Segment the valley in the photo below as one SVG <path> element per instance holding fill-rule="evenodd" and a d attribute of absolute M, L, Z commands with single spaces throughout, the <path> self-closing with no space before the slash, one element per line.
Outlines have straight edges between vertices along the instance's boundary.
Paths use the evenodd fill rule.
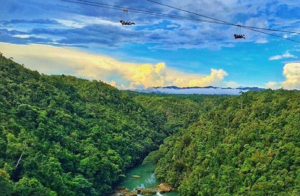
<path fill-rule="evenodd" d="M 147 94 L 128 91 L 121 91 L 100 81 L 92 81 L 64 75 L 44 75 L 26 68 L 5 57 L 1 57 L 0 75 L 0 176 L 1 196 L 29 196 L 33 195 L 50 196 L 66 195 L 87 196 L 111 195 L 116 189 L 127 188 L 129 192 L 145 188 L 153 189 L 157 195 L 171 196 L 220 195 L 299 195 L 300 169 L 300 93 L 296 91 L 278 90 L 249 91 L 238 96 L 216 95 L 185 95 Z M 157 186 L 161 183 L 168 183 L 179 192 L 158 193 Z"/>

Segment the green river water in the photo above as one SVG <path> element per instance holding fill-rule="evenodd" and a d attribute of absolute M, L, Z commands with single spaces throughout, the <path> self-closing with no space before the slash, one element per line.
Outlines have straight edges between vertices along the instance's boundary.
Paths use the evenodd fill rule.
<path fill-rule="evenodd" d="M 130 170 L 126 173 L 126 178 L 123 179 L 119 185 L 121 187 L 125 187 L 132 191 L 136 189 L 137 188 L 155 188 L 158 184 L 159 186 L 160 182 L 154 175 L 154 173 L 155 165 L 151 164 L 147 164 L 143 165 L 140 165 Z M 178 196 L 180 195 L 176 192 L 169 192 L 171 193 L 167 193 L 161 194 L 157 193 L 157 195 L 166 196 Z M 139 178 L 132 178 L 132 175 L 137 175 L 142 176 Z"/>

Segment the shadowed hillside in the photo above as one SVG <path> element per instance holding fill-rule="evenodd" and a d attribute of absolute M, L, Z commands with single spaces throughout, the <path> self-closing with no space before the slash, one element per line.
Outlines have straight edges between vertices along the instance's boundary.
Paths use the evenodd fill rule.
<path fill-rule="evenodd" d="M 148 112 L 141 106 L 132 100 L 125 94 L 104 83 L 96 81 L 90 81 L 69 76 L 51 76 L 41 75 L 37 72 L 29 70 L 9 59 L 2 57 L 0 67 L 0 186 L 6 196 L 11 194 L 18 195 L 103 195 L 103 193 L 110 192 L 113 184 L 124 175 L 124 171 L 138 163 L 151 151 L 157 148 L 166 136 L 162 121 Z"/>

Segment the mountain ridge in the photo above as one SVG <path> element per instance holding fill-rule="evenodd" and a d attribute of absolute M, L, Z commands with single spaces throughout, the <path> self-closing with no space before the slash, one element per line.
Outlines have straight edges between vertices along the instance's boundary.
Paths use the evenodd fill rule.
<path fill-rule="evenodd" d="M 257 87 L 239 87 L 235 88 L 227 87 L 217 87 L 213 86 L 197 87 L 198 86 L 192 87 L 183 87 L 171 86 L 167 86 L 165 87 L 150 87 L 146 89 L 140 90 L 141 89 L 136 89 L 135 91 L 143 93 L 147 93 L 176 94 L 196 94 L 221 95 L 239 95 L 242 93 L 249 91 L 264 91 L 268 89 Z"/>

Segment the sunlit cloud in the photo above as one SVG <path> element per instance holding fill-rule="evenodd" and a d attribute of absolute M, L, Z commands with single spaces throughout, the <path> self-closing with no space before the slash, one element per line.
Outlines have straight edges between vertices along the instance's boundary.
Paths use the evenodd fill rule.
<path fill-rule="evenodd" d="M 208 86 L 217 86 L 224 85 L 223 80 L 229 74 L 222 69 L 213 69 L 212 67 L 210 74 L 194 74 L 188 73 L 168 67 L 163 61 L 156 64 L 142 64 L 127 62 L 122 62 L 110 57 L 92 54 L 70 48 L 65 48 L 42 45 L 17 45 L 2 43 L 0 43 L 0 48 L 4 55 L 8 57 L 13 56 L 17 62 L 25 64 L 25 66 L 46 74 L 60 74 L 73 75 L 84 78 L 90 79 L 101 80 L 118 88 L 137 89 L 141 89 L 156 86 L 169 86 L 174 85 L 180 87 L 192 87 L 197 86 L 201 87 Z"/>
<path fill-rule="evenodd" d="M 274 81 L 269 81 L 271 82 L 266 83 L 265 87 L 266 85 L 266 88 L 274 89 L 278 89 L 280 84 L 279 83 Z"/>
<path fill-rule="evenodd" d="M 284 67 L 283 74 L 286 79 L 283 83 L 282 81 L 282 87 L 286 89 L 300 89 L 300 63 L 287 63 Z"/>

